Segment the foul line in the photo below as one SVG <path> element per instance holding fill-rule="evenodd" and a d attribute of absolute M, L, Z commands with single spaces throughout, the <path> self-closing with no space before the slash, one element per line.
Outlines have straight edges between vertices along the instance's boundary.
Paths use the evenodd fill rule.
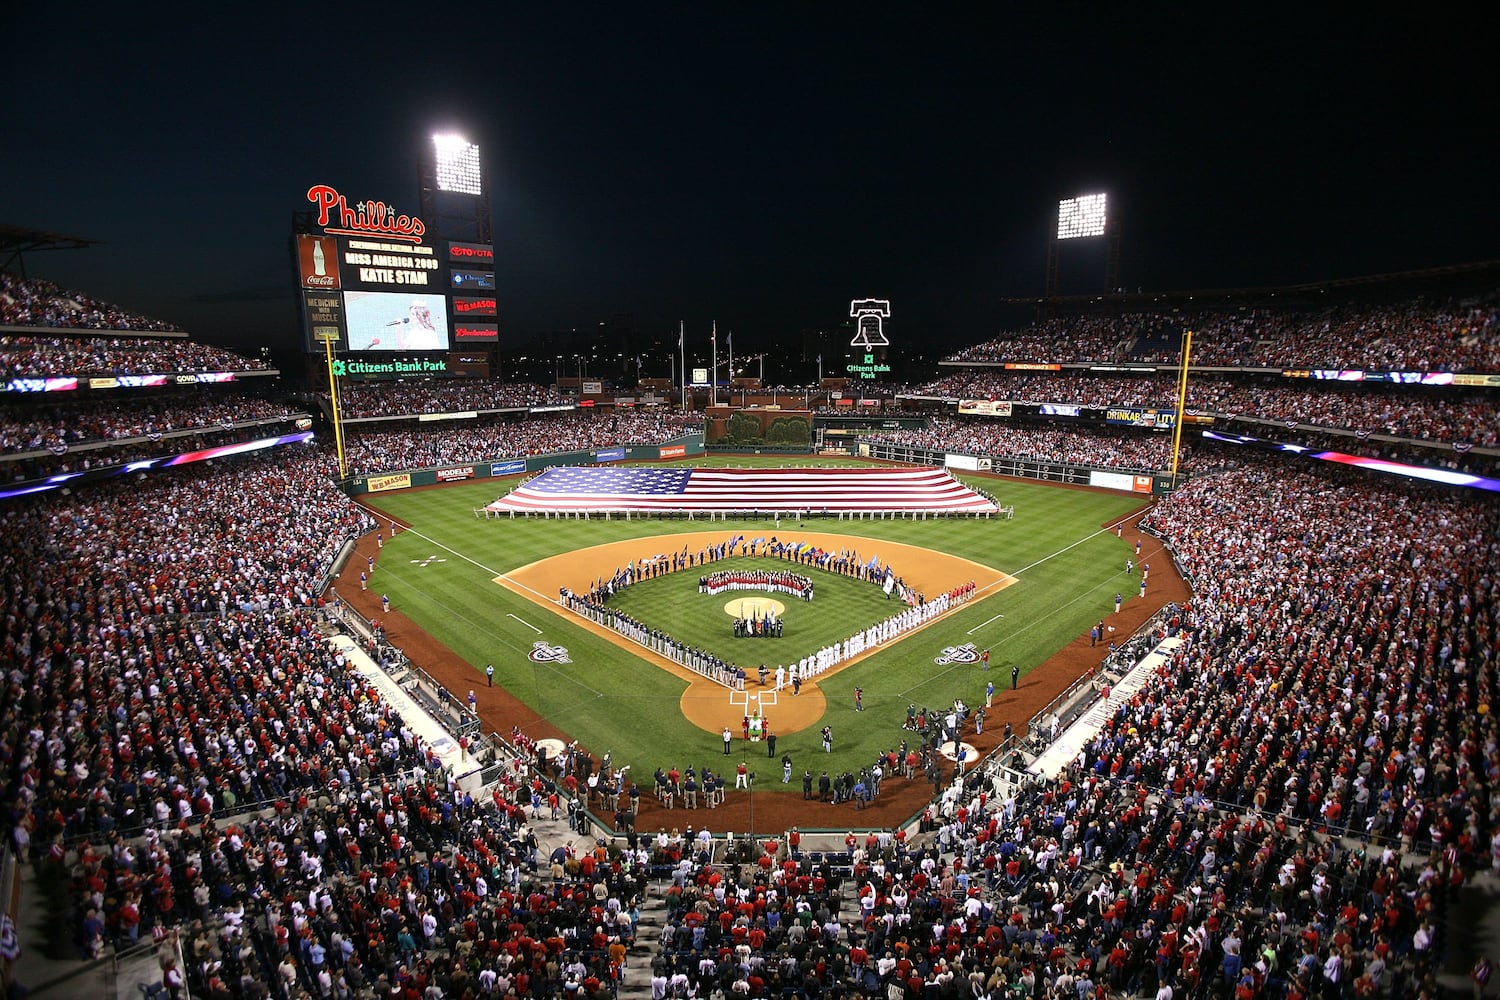
<path fill-rule="evenodd" d="M 1012 639 L 1040 626 L 1046 621 L 1083 600 L 1089 599 L 1101 588 L 1107 591 L 1110 585 L 1108 581 L 1102 581 L 1096 586 L 1065 603 L 1055 607 L 1045 614 L 1032 619 L 1012 633 Z M 1021 574 L 1081 545 L 1100 535 L 1112 533 L 1111 528 L 1101 528 L 1013 573 L 1006 574 L 1017 579 Z M 953 672 L 972 665 L 955 663 L 948 666 L 945 670 L 927 677 L 903 691 L 893 693 L 897 699 L 906 697 Z M 992 618 L 967 634 L 996 620 Z"/>
<path fill-rule="evenodd" d="M 542 630 L 528 622 L 511 613 L 507 613 L 507 616 L 512 618 L 529 628 L 531 628 L 536 634 L 542 634 Z"/>
<path fill-rule="evenodd" d="M 966 634 L 972 635 L 978 630 L 999 619 L 1003 619 L 1006 616 L 1003 614 L 996 614 L 989 619 L 972 629 L 968 630 Z"/>
<path fill-rule="evenodd" d="M 1113 533 L 1107 528 L 1101 528 L 1058 550 L 1044 557 L 1021 569 L 1009 574 L 1015 578 L 1021 574 L 1039 566 L 1050 560 L 1067 552 L 1074 548 L 1087 542 L 1100 535 Z"/>

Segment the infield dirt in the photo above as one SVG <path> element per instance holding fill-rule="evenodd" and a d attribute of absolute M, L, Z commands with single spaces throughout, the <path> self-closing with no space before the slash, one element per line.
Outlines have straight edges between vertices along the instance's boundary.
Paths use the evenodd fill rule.
<path fill-rule="evenodd" d="M 572 622 L 689 682 L 679 705 L 684 717 L 707 732 L 717 734 L 726 726 L 738 733 L 747 710 L 759 705 L 777 732 L 785 735 L 811 727 L 826 715 L 826 702 L 817 682 L 889 646 L 874 647 L 805 682 L 796 697 L 789 685 L 777 693 L 771 680 L 762 687 L 754 677 L 746 679 L 746 690 L 731 702 L 729 689 L 667 658 L 646 649 L 613 630 L 576 615 L 567 614 Z M 935 551 L 885 540 L 863 539 L 851 535 L 798 532 L 797 539 L 835 550 L 865 543 L 879 547 L 885 563 L 898 568 L 908 585 L 925 594 L 942 593 L 968 582 L 975 583 L 977 596 L 987 596 L 1015 582 L 1012 577 L 981 564 Z M 555 600 L 560 588 L 586 592 L 601 567 L 623 567 L 642 557 L 650 558 L 661 547 L 648 538 L 637 538 L 570 552 L 526 565 L 496 579 L 497 583 L 554 612 L 561 611 Z M 671 536 L 663 544 L 686 545 L 691 552 L 724 542 L 725 532 L 721 531 Z M 765 556 L 768 568 L 796 568 L 798 564 Z M 674 573 L 687 579 L 699 575 L 696 567 Z M 928 628 L 942 618 L 935 618 L 921 627 Z M 775 700 L 761 701 L 763 694 Z"/>

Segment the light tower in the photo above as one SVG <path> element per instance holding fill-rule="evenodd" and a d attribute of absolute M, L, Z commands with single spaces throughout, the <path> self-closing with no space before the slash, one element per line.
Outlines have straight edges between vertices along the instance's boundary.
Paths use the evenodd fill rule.
<path fill-rule="evenodd" d="M 1118 220 L 1108 209 L 1106 193 L 1096 193 L 1063 199 L 1058 202 L 1056 226 L 1048 241 L 1045 290 L 1044 297 L 1050 300 L 1059 293 L 1061 244 L 1065 241 L 1103 237 L 1106 242 L 1104 284 L 1106 292 L 1113 293 L 1119 285 L 1120 228 Z"/>
<path fill-rule="evenodd" d="M 441 133 L 433 135 L 431 145 L 424 148 L 419 160 L 420 209 L 430 228 L 445 238 L 483 244 L 493 244 L 490 190 L 485 180 L 479 146 L 456 134 Z"/>
<path fill-rule="evenodd" d="M 447 265 L 449 317 L 454 351 L 484 351 L 492 373 L 500 371 L 498 308 L 490 188 L 486 178 L 479 146 L 461 135 L 438 132 L 419 157 L 420 205 L 432 237 L 443 245 Z"/>

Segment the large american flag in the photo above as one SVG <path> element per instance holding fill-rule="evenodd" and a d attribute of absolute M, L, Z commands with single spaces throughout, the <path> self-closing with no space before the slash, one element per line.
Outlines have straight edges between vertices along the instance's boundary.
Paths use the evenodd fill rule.
<path fill-rule="evenodd" d="M 933 511 L 968 513 L 994 512 L 995 504 L 955 479 L 946 469 L 902 468 L 791 469 L 695 469 L 615 467 L 552 467 L 487 507 L 497 512 L 591 511 L 811 511 Z"/>

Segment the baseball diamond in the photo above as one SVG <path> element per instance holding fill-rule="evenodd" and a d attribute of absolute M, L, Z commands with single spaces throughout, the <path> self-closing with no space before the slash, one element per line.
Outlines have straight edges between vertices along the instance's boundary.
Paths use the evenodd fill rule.
<path fill-rule="evenodd" d="M 761 712 L 795 765 L 847 769 L 900 746 L 908 702 L 944 709 L 956 698 L 982 704 L 984 686 L 975 663 L 936 664 L 945 651 L 982 640 L 997 669 L 1021 668 L 1021 685 L 996 700 L 983 735 L 965 737 L 983 752 L 998 744 L 1007 721 L 1017 730 L 1065 687 L 1097 665 L 1086 635 L 1113 595 L 1131 532 L 1114 530 L 1140 503 L 1128 495 L 1009 481 L 981 475 L 961 478 L 1018 510 L 1015 519 L 842 520 L 832 517 L 730 518 L 713 524 L 669 518 L 505 519 L 474 523 L 473 508 L 494 499 L 495 482 L 447 486 L 368 498 L 379 514 L 407 526 L 386 547 L 409 545 L 425 557 L 438 548 L 450 562 L 417 572 L 396 561 L 386 580 L 395 609 L 383 618 L 392 638 L 452 688 L 466 690 L 486 663 L 496 664 L 496 687 L 480 691 L 478 710 L 487 730 L 564 738 L 637 765 L 637 774 L 723 752 L 718 734 L 729 727 L 738 737 L 750 708 Z M 788 680 L 776 691 L 776 658 L 790 638 L 735 647 L 723 624 L 722 595 L 705 618 L 748 674 L 744 692 L 733 691 L 557 604 L 559 588 L 589 588 L 599 577 L 688 549 L 696 565 L 654 582 L 681 588 L 664 617 L 642 623 L 670 634 L 700 624 L 688 598 L 697 598 L 698 553 L 735 535 L 796 540 L 891 566 L 922 597 L 972 581 L 974 599 L 934 621 L 805 681 L 797 693 Z M 796 568 L 818 582 L 815 602 L 788 601 L 797 634 L 813 628 L 809 649 L 844 640 L 857 629 L 830 608 L 835 587 L 822 571 Z M 778 780 L 756 796 L 755 817 L 813 826 L 834 821 Z M 900 822 L 920 809 L 931 789 L 920 781 L 887 782 L 861 822 Z M 1163 570 L 1147 601 L 1131 601 L 1116 620 L 1123 627 L 1187 592 Z M 710 815 L 714 827 L 745 828 L 750 804 L 734 794 Z M 859 581 L 879 615 L 905 606 L 899 594 Z M 540 662 L 529 656 L 537 640 L 568 649 L 570 663 Z M 741 466 L 785 463 L 738 455 L 725 461 Z M 364 596 L 343 580 L 338 589 L 361 608 Z M 818 735 L 825 725 L 837 734 L 825 755 Z M 862 688 L 862 712 L 850 712 L 855 687 Z M 757 682 L 762 659 L 767 660 L 768 684 Z"/>

